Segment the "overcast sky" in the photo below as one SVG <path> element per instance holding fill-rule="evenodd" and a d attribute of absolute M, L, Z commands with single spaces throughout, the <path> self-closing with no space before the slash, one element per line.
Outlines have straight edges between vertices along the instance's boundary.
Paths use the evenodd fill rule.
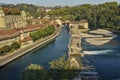
<path fill-rule="evenodd" d="M 120 0 L 0 0 L 0 4 L 1 3 L 16 4 L 21 3 L 33 4 L 41 6 L 57 6 L 61 5 L 64 6 L 68 5 L 69 6 L 73 6 L 83 4 L 89 3 L 87 4 L 99 4 L 107 2 L 115 1 L 120 3 Z"/>

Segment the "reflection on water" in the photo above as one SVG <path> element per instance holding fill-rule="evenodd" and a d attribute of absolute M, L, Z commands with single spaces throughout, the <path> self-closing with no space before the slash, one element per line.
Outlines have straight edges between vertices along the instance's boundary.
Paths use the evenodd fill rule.
<path fill-rule="evenodd" d="M 84 41 L 84 38 L 83 41 L 82 45 L 84 49 L 83 53 L 84 52 L 85 54 L 89 54 L 85 56 L 91 63 L 92 64 L 94 65 L 99 75 L 100 79 L 101 80 L 110 80 L 117 79 L 119 78 L 120 80 L 120 43 L 119 45 L 120 40 L 120 36 L 118 35 L 119 36 L 115 38 L 115 39 L 108 43 L 101 46 L 94 46 L 89 44 Z"/>

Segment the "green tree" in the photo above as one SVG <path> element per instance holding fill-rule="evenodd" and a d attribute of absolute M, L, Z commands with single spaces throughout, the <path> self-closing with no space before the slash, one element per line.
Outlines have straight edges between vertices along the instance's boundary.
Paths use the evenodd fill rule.
<path fill-rule="evenodd" d="M 11 44 L 11 48 L 13 49 L 17 49 L 21 47 L 19 43 L 17 42 L 15 42 Z"/>
<path fill-rule="evenodd" d="M 42 66 L 35 64 L 30 64 L 25 70 L 22 75 L 21 78 L 21 80 L 50 80 L 49 77 L 48 73 L 47 72 Z"/>
<path fill-rule="evenodd" d="M 50 26 L 43 28 L 41 28 L 37 30 L 36 31 L 31 33 L 30 35 L 34 41 L 42 38 L 52 34 L 53 32 L 54 34 L 55 29 L 53 25 L 50 25 Z"/>

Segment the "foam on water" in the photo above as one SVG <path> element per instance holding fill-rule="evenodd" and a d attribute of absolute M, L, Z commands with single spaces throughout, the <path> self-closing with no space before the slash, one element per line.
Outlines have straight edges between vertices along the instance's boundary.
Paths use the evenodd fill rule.
<path fill-rule="evenodd" d="M 97 50 L 99 51 L 95 50 L 97 51 L 83 51 L 84 54 L 90 55 L 94 55 L 107 54 L 108 52 L 112 52 L 114 50 Z"/>

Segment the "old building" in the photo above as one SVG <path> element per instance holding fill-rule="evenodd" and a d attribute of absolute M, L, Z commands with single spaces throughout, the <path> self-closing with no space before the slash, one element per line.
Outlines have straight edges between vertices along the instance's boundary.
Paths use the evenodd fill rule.
<path fill-rule="evenodd" d="M 25 11 L 21 11 L 21 14 L 19 15 L 5 15 L 4 10 L 3 12 L 2 8 L 0 8 L 0 28 L 3 29 L 3 28 L 10 29 L 18 28 L 25 27 L 25 25 L 27 25 L 26 19 L 26 15 Z"/>
<path fill-rule="evenodd" d="M 87 20 L 83 19 L 81 20 L 80 20 L 79 24 L 81 27 L 82 25 L 84 29 L 88 29 L 88 24 Z"/>
<path fill-rule="evenodd" d="M 5 19 L 5 14 L 1 7 L 0 8 L 0 29 L 3 28 L 7 27 L 6 26 Z"/>

